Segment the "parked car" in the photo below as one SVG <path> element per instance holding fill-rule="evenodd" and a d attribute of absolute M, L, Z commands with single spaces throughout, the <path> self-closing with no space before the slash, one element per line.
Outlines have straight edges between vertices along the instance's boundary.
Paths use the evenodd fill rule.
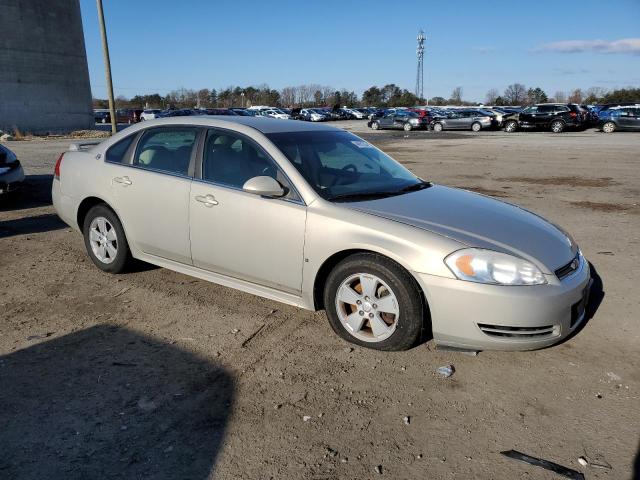
<path fill-rule="evenodd" d="M 203 111 L 207 115 L 215 115 L 234 116 L 239 114 L 232 109 L 222 108 L 208 108 Z"/>
<path fill-rule="evenodd" d="M 25 177 L 23 169 L 20 162 L 14 152 L 4 145 L 0 144 L 0 194 L 4 194 L 15 190 L 24 181 Z"/>
<path fill-rule="evenodd" d="M 369 121 L 367 125 L 374 130 L 383 129 L 403 129 L 406 131 L 410 131 L 416 129 L 428 129 L 429 123 L 427 119 L 413 112 L 407 111 L 389 112 L 382 117 L 375 118 Z"/>
<path fill-rule="evenodd" d="M 144 109 L 140 115 L 140 121 L 150 120 L 152 119 L 159 118 L 159 114 L 160 114 L 162 110 L 160 109 Z"/>
<path fill-rule="evenodd" d="M 107 123 L 109 116 L 110 118 L 109 110 L 103 109 L 95 109 L 94 112 L 94 117 L 95 123 Z"/>
<path fill-rule="evenodd" d="M 143 110 L 125 109 L 116 109 L 117 124 L 131 124 L 139 122 L 139 115 Z M 108 109 L 103 117 L 101 114 L 101 123 L 111 123 L 111 115 Z"/>
<path fill-rule="evenodd" d="M 327 118 L 324 114 L 319 112 L 316 110 L 309 108 L 300 110 L 300 119 L 305 121 L 318 122 L 327 120 Z"/>
<path fill-rule="evenodd" d="M 266 116 L 278 119 L 285 119 L 287 120 L 291 118 L 289 114 L 286 113 L 279 109 L 270 109 L 262 112 L 264 116 Z"/>
<path fill-rule="evenodd" d="M 604 133 L 612 133 L 618 130 L 629 130 L 640 131 L 640 104 L 635 104 L 637 105 L 629 106 L 613 107 L 600 112 L 598 126 Z"/>
<path fill-rule="evenodd" d="M 193 115 L 193 111 L 190 109 L 168 109 L 170 110 L 165 110 L 161 112 L 158 116 L 160 118 L 172 117 L 189 116 Z"/>
<path fill-rule="evenodd" d="M 585 126 L 586 122 L 585 112 L 576 104 L 545 103 L 530 106 L 515 114 L 506 115 L 503 119 L 504 129 L 505 132 L 513 132 L 519 129 L 532 129 L 536 128 L 550 130 L 555 133 L 559 133 L 568 128 L 579 128 Z"/>
<path fill-rule="evenodd" d="M 155 120 L 131 126 L 97 145 L 78 145 L 61 155 L 55 164 L 52 191 L 54 209 L 66 223 L 83 234 L 88 257 L 101 271 L 123 273 L 132 258 L 264 297 L 313 310 L 325 309 L 331 326 L 340 337 L 362 346 L 384 350 L 399 350 L 413 347 L 428 327 L 437 344 L 468 349 L 518 350 L 540 348 L 559 342 L 577 329 L 584 319 L 590 284 L 590 266 L 571 237 L 559 227 L 524 209 L 476 193 L 437 185 L 419 178 L 368 142 L 344 130 L 305 122 L 277 122 L 263 118 L 198 116 Z"/>
<path fill-rule="evenodd" d="M 470 130 L 477 132 L 483 129 L 489 129 L 492 125 L 492 117 L 487 114 L 477 114 L 473 111 L 450 111 L 441 116 L 435 116 L 431 122 L 431 127 L 436 133 L 445 130 Z"/>
<path fill-rule="evenodd" d="M 256 111 L 247 109 L 241 108 L 232 108 L 231 110 L 236 114 L 242 116 L 255 116 L 255 112 Z"/>

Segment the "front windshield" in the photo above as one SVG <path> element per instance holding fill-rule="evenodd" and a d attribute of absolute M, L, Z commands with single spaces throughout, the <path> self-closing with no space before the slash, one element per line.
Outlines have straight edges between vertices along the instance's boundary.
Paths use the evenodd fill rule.
<path fill-rule="evenodd" d="M 283 153 L 319 195 L 328 200 L 344 200 L 398 194 L 426 184 L 404 167 L 369 143 L 350 133 L 337 131 L 301 131 L 294 132 L 271 133 L 266 135 Z"/>

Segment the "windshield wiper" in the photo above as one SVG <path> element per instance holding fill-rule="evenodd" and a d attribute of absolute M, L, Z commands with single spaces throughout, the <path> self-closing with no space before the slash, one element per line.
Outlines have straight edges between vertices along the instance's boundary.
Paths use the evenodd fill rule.
<path fill-rule="evenodd" d="M 391 192 L 389 191 L 381 191 L 377 192 L 359 192 L 339 194 L 329 197 L 329 201 L 343 201 L 354 200 L 361 201 L 371 199 L 375 199 L 382 198 L 395 195 L 399 192 L 395 191 Z"/>
<path fill-rule="evenodd" d="M 429 182 L 420 181 L 421 182 L 407 186 L 397 190 L 389 191 L 357 192 L 347 193 L 335 195 L 329 198 L 330 201 L 346 201 L 351 200 L 362 201 L 372 199 L 377 199 L 399 195 L 428 188 L 433 185 Z"/>
<path fill-rule="evenodd" d="M 398 191 L 402 193 L 403 193 L 416 191 L 428 188 L 432 186 L 433 185 L 429 182 L 421 181 L 419 183 L 413 184 L 403 188 Z"/>

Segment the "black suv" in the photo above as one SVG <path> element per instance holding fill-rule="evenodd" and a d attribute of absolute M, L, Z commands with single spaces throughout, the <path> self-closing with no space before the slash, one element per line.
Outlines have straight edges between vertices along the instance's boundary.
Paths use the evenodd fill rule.
<path fill-rule="evenodd" d="M 537 128 L 550 130 L 555 133 L 559 133 L 569 127 L 578 128 L 585 126 L 588 119 L 588 113 L 576 104 L 551 104 L 547 103 L 530 106 L 520 112 L 503 117 L 503 123 L 505 132 L 513 132 L 519 129 L 528 129 Z"/>

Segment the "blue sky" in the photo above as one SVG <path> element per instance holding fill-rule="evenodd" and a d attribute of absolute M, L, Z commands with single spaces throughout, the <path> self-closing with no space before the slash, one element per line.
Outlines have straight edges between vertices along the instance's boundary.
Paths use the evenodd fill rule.
<path fill-rule="evenodd" d="M 425 29 L 425 95 L 449 97 L 454 86 L 462 86 L 465 100 L 482 100 L 490 87 L 502 91 L 510 82 L 542 87 L 549 95 L 574 88 L 640 86 L 640 0 L 587 0 L 473 1 L 383 0 L 258 0 L 181 0 L 104 0 L 115 93 L 129 97 L 139 93 L 162 93 L 181 87 L 198 89 L 267 84 L 273 88 L 312 83 L 353 90 L 360 94 L 370 86 L 391 83 L 414 90 L 416 69 L 415 40 L 419 27 Z M 80 0 L 93 94 L 104 99 L 106 95 L 104 71 L 95 0 Z"/>

